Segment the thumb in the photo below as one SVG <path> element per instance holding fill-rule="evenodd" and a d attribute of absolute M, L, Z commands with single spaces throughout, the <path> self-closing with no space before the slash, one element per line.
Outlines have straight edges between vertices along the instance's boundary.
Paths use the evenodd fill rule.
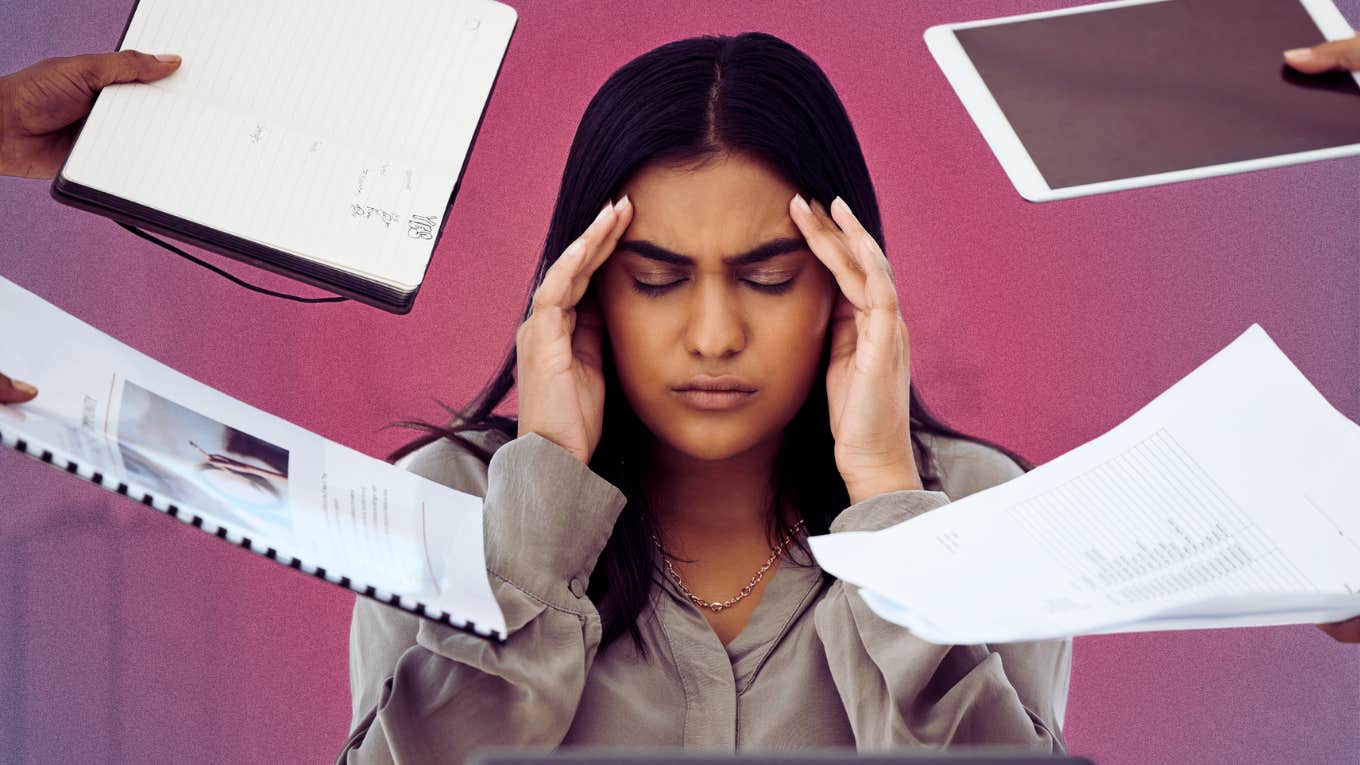
<path fill-rule="evenodd" d="M 1284 52 L 1285 61 L 1294 68 L 1305 73 L 1319 73 L 1333 69 L 1352 70 L 1360 70 L 1360 34 L 1349 39 L 1339 40 L 1324 43 L 1308 48 L 1293 49 Z"/>
<path fill-rule="evenodd" d="M 180 56 L 172 54 L 157 56 L 130 49 L 112 53 L 76 55 L 66 60 L 66 66 L 70 66 L 83 82 L 93 90 L 97 90 L 109 84 L 133 82 L 149 82 L 161 79 L 176 71 L 181 62 Z"/>
<path fill-rule="evenodd" d="M 22 403 L 33 399 L 38 391 L 30 384 L 0 374 L 0 404 L 13 403 Z"/>
<path fill-rule="evenodd" d="M 1360 643 L 1360 616 L 1339 622 L 1320 624 L 1316 626 L 1337 641 L 1342 642 Z"/>

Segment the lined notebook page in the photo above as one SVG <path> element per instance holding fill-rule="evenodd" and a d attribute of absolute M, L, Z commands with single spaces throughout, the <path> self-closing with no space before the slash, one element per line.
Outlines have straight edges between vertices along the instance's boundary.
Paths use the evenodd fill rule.
<path fill-rule="evenodd" d="M 447 204 L 517 18 L 513 8 L 490 0 L 237 0 L 229 4 L 207 0 L 139 0 L 122 47 L 182 54 L 181 68 L 161 82 L 114 85 L 103 90 L 63 170 L 68 180 L 231 234 L 411 290 L 421 282 Z"/>

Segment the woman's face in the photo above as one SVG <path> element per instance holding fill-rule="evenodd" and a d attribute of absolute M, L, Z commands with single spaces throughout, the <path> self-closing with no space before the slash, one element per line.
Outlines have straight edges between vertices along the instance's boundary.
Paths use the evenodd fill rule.
<path fill-rule="evenodd" d="M 833 276 L 811 252 L 789 213 L 789 203 L 797 189 L 763 162 L 742 154 L 722 154 L 698 168 L 647 166 L 622 187 L 634 206 L 633 218 L 615 250 L 595 276 L 596 288 L 623 393 L 642 421 L 662 444 L 697 459 L 720 460 L 744 453 L 757 445 L 775 443 L 805 400 L 814 381 L 837 288 Z M 700 375 L 733 376 L 756 390 L 718 408 L 676 391 Z"/>

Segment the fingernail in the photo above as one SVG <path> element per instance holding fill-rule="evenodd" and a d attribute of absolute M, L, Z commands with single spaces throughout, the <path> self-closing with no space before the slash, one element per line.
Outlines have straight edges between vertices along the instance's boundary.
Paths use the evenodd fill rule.
<path fill-rule="evenodd" d="M 28 395 L 36 395 L 37 389 L 29 383 L 12 379 L 11 382 L 13 388 L 23 394 Z"/>
<path fill-rule="evenodd" d="M 843 209 L 846 213 L 850 212 L 848 205 L 841 197 L 838 196 L 833 199 L 832 206 L 834 207 L 838 202 Z"/>
<path fill-rule="evenodd" d="M 609 214 L 613 207 L 612 201 L 607 201 L 597 215 L 595 222 L 597 223 L 604 220 Z"/>
<path fill-rule="evenodd" d="M 794 201 L 795 206 L 803 212 L 807 214 L 811 215 L 812 211 L 805 199 L 799 194 L 795 194 Z"/>
<path fill-rule="evenodd" d="M 1285 51 L 1284 54 L 1285 58 L 1294 63 L 1306 63 L 1312 60 L 1314 56 L 1312 50 L 1308 48 L 1298 48 Z"/>
<path fill-rule="evenodd" d="M 155 59 L 161 62 L 171 63 L 178 62 L 182 59 L 178 54 L 155 54 Z"/>
<path fill-rule="evenodd" d="M 615 210 L 620 212 L 627 208 L 631 203 L 627 195 L 626 194 L 616 202 L 614 206 Z"/>

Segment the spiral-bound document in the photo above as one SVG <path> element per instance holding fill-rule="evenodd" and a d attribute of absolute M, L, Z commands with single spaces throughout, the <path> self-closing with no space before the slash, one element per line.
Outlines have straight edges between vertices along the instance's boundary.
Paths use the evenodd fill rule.
<path fill-rule="evenodd" d="M 25 330 L 0 334 L 1 372 L 36 385 L 39 397 L 22 404 L 0 405 L 0 443 L 281 564 L 437 622 L 500 641 L 506 634 L 504 618 L 491 592 L 485 568 L 481 497 L 458 491 L 356 451 L 252 407 L 141 354 L 0 277 L 0 325 Z"/>
<path fill-rule="evenodd" d="M 409 311 L 440 237 L 518 17 L 512 8 L 494 0 L 395 0 L 376 2 L 304 0 L 137 0 L 119 48 L 181 54 L 181 67 L 161 81 L 110 85 L 102 90 L 51 190 L 56 200 L 190 243 L 398 313 Z"/>

